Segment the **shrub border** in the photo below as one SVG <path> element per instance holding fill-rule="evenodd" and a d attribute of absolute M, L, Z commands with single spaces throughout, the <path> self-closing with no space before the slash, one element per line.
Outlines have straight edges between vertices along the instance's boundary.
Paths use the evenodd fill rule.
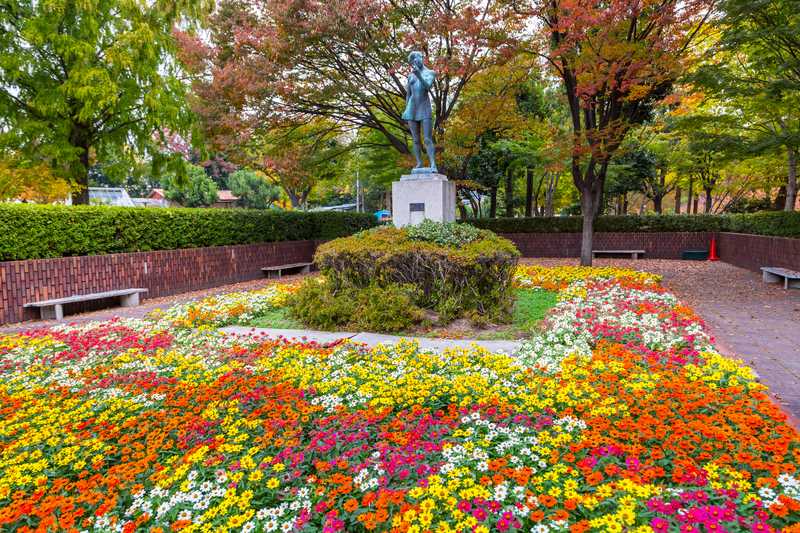
<path fill-rule="evenodd" d="M 641 232 L 646 233 L 669 232 L 727 232 L 779 237 L 800 238 L 800 212 L 784 212 L 780 211 L 745 214 L 713 215 L 650 215 L 600 216 L 595 223 L 595 232 Z M 490 230 L 500 234 L 525 233 L 580 233 L 582 226 L 582 218 L 578 216 L 568 217 L 540 217 L 518 218 L 472 219 L 465 222 L 480 228 Z"/>
<path fill-rule="evenodd" d="M 94 206 L 48 206 L 25 204 L 0 204 L 0 261 L 4 261 L 166 250 L 288 241 L 327 240 L 349 235 L 376 225 L 374 216 L 363 213 L 285 211 L 244 209 L 183 208 L 141 208 Z"/>

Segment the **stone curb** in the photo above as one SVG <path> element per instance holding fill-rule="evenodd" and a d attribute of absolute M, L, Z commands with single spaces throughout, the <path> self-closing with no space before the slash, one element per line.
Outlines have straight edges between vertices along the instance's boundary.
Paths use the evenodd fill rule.
<path fill-rule="evenodd" d="M 314 342 L 321 344 L 332 344 L 346 339 L 373 347 L 379 345 L 389 345 L 396 344 L 402 340 L 416 341 L 419 345 L 420 349 L 439 353 L 449 348 L 468 348 L 472 346 L 478 346 L 494 353 L 514 354 L 520 347 L 522 341 L 459 339 L 449 339 L 397 336 L 364 332 L 357 333 L 347 332 L 327 332 L 297 329 L 282 329 L 229 326 L 219 330 L 228 334 L 261 336 L 273 338 L 282 338 Z"/>

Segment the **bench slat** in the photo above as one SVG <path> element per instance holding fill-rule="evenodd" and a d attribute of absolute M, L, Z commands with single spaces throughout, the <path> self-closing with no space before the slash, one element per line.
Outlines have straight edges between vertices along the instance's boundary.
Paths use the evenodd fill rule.
<path fill-rule="evenodd" d="M 645 253 L 645 250 L 593 250 L 592 253 L 609 253 L 624 254 L 641 253 Z"/>
<path fill-rule="evenodd" d="M 288 269 L 295 268 L 310 266 L 313 264 L 310 262 L 302 262 L 300 263 L 296 263 L 264 267 L 260 270 L 265 271 L 272 271 Z"/>
<path fill-rule="evenodd" d="M 120 290 L 110 291 L 80 295 L 75 295 L 67 297 L 55 299 L 33 302 L 24 304 L 24 307 L 46 307 L 93 300 L 116 297 L 148 292 L 148 289 L 142 288 L 130 288 Z"/>
<path fill-rule="evenodd" d="M 795 271 L 783 268 L 775 267 L 761 267 L 761 270 L 769 273 L 781 276 L 786 278 L 793 279 L 800 279 L 800 272 Z"/>

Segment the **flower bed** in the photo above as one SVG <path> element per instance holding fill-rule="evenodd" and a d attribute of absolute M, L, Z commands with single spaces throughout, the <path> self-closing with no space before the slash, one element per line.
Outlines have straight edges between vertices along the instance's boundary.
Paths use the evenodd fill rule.
<path fill-rule="evenodd" d="M 157 318 L 54 328 L 0 338 L 0 529 L 20 531 L 68 529 L 95 531 L 475 531 L 574 531 L 800 531 L 800 436 L 747 368 L 718 354 L 700 319 L 650 278 L 551 269 L 538 273 L 550 283 L 566 284 L 548 319 L 548 330 L 517 357 L 470 349 L 441 354 L 421 353 L 413 343 L 371 349 L 347 343 L 329 347 L 220 335 L 211 325 L 225 323 L 227 318 L 185 320 L 188 310 L 169 309 Z M 569 330 L 575 335 L 574 349 L 564 348 Z M 238 316 L 240 308 L 232 303 L 224 316 Z"/>

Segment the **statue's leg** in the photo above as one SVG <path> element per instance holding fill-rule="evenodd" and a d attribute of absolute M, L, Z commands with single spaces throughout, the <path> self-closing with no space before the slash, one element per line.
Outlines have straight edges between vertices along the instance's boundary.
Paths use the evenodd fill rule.
<path fill-rule="evenodd" d="M 424 140 L 429 161 L 430 167 L 434 172 L 438 169 L 435 161 L 435 146 L 432 135 L 432 119 L 426 119 L 422 122 L 423 130 Z"/>
<path fill-rule="evenodd" d="M 421 155 L 420 135 L 419 128 L 419 122 L 417 121 L 410 120 L 407 121 L 409 129 L 411 133 L 413 142 L 412 148 L 412 152 L 416 160 L 417 164 L 417 169 L 423 166 Z"/>

